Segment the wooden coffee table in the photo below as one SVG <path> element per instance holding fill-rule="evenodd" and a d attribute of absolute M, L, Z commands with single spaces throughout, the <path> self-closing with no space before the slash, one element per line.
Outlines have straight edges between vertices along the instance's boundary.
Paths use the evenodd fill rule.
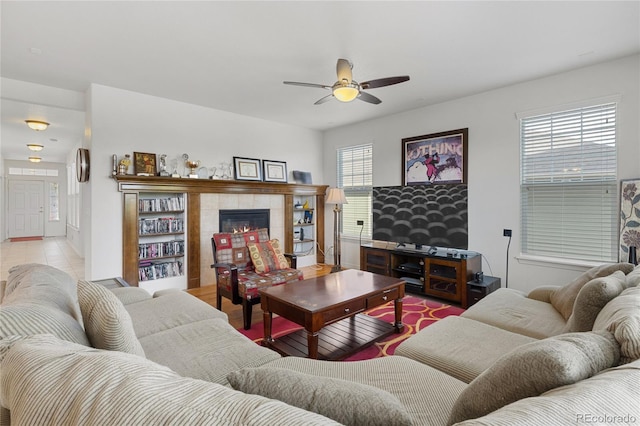
<path fill-rule="evenodd" d="M 395 332 L 399 333 L 403 331 L 402 316 L 402 301 L 405 291 L 405 284 L 403 280 L 358 270 L 346 270 L 324 276 L 273 286 L 260 291 L 261 305 L 264 314 L 264 337 L 263 344 L 285 355 L 334 360 L 344 359 L 359 350 Z M 305 328 L 277 338 L 272 338 L 272 314 L 277 314 Z M 357 315 L 361 312 L 387 303 L 394 300 L 395 314 L 395 322 L 391 324 L 367 315 Z"/>

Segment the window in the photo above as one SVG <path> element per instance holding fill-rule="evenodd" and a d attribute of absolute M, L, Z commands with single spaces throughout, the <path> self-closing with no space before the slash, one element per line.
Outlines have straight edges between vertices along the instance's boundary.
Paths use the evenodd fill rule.
<path fill-rule="evenodd" d="M 337 186 L 343 188 L 347 199 L 348 203 L 342 206 L 342 235 L 347 236 L 360 237 L 361 233 L 363 237 L 371 238 L 371 225 L 372 215 L 371 211 L 373 178 L 372 172 L 373 148 L 372 144 L 365 144 L 337 149 Z M 358 220 L 365 221 L 363 226 L 357 225 Z"/>
<path fill-rule="evenodd" d="M 522 254 L 596 261 L 616 261 L 617 210 L 616 102 L 599 105 L 528 117 L 521 119 L 521 196 Z"/>
<path fill-rule="evenodd" d="M 49 182 L 49 221 L 60 221 L 59 206 L 59 192 L 58 183 L 53 182 Z"/>

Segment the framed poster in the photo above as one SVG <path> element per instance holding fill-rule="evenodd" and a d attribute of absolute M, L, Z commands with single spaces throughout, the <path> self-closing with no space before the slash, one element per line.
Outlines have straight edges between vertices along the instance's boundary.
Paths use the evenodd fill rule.
<path fill-rule="evenodd" d="M 619 262 L 625 262 L 629 261 L 629 247 L 636 247 L 636 253 L 640 252 L 640 178 L 637 179 L 625 180 L 620 181 L 620 229 L 619 252 Z"/>
<path fill-rule="evenodd" d="M 287 183 L 287 169 L 286 162 L 266 160 L 262 160 L 264 176 L 264 182 L 280 182 Z"/>
<path fill-rule="evenodd" d="M 235 180 L 262 181 L 261 160 L 257 159 L 245 158 L 237 157 L 233 157 L 234 163 Z"/>
<path fill-rule="evenodd" d="M 134 173 L 139 176 L 156 176 L 156 154 L 148 153 L 134 152 Z"/>
<path fill-rule="evenodd" d="M 467 156 L 468 128 L 455 130 L 419 136 L 402 139 L 402 185 L 442 184 L 456 184 L 467 183 Z"/>

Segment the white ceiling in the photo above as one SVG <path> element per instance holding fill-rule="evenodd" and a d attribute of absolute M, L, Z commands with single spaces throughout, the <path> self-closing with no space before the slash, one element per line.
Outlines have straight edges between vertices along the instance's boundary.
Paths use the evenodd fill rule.
<path fill-rule="evenodd" d="M 640 52 L 640 2 L 586 1 L 551 2 L 463 1 L 339 1 L 254 1 L 104 1 L 1 1 L 1 77 L 82 92 L 95 83 L 313 129 L 322 130 L 416 108 Z M 28 154 L 24 145 L 34 139 L 34 132 L 27 129 L 23 121 L 34 114 L 53 123 L 49 130 L 35 136 L 45 140 L 44 160 L 64 162 L 64 146 L 76 142 L 83 132 L 83 117 L 78 111 L 7 97 L 2 93 L 2 158 L 25 159 Z M 410 82 L 369 91 L 383 101 L 379 106 L 357 101 L 345 104 L 334 101 L 316 106 L 312 103 L 329 93 L 323 89 L 282 85 L 282 81 L 289 80 L 332 85 L 336 81 L 335 67 L 338 57 L 352 60 L 354 80 L 361 81 L 399 75 L 410 75 Z"/>

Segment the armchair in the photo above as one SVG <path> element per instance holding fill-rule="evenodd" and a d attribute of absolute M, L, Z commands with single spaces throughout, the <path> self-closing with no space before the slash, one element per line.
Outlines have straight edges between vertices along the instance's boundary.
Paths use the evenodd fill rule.
<path fill-rule="evenodd" d="M 216 271 L 216 308 L 222 311 L 222 297 L 228 298 L 235 305 L 241 304 L 243 311 L 243 323 L 245 331 L 251 328 L 252 306 L 260 302 L 259 291 L 263 288 L 303 279 L 303 272 L 297 269 L 297 257 L 292 254 L 282 254 L 278 240 L 270 240 L 267 229 L 263 229 L 239 233 L 215 233 L 211 240 L 214 263 L 210 266 Z"/>

